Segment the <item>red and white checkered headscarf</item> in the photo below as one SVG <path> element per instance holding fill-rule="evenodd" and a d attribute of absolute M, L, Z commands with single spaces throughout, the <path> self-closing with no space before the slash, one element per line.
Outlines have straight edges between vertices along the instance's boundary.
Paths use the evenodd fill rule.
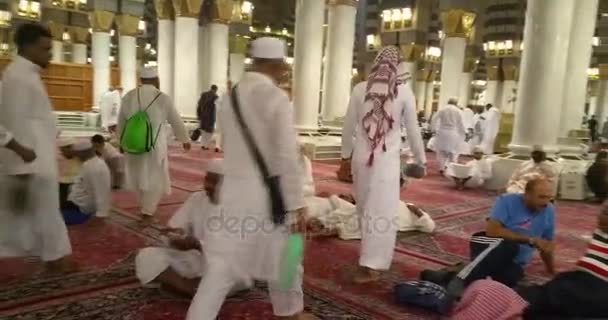
<path fill-rule="evenodd" d="M 521 319 L 522 314 L 528 303 L 514 291 L 510 288 L 498 282 L 489 280 L 479 280 L 472 283 L 465 291 L 461 300 L 454 309 L 450 318 L 452 320 L 516 320 Z"/>
<path fill-rule="evenodd" d="M 386 151 L 385 137 L 387 132 L 393 128 L 394 119 L 386 108 L 387 102 L 392 101 L 397 97 L 399 81 L 398 80 L 398 66 L 401 60 L 400 52 L 398 48 L 393 46 L 389 46 L 382 49 L 376 58 L 367 81 L 365 101 L 367 111 L 362 121 L 362 125 L 368 136 L 371 146 L 371 153 L 368 162 L 369 167 L 373 164 L 375 150 L 382 144 L 383 151 Z"/>

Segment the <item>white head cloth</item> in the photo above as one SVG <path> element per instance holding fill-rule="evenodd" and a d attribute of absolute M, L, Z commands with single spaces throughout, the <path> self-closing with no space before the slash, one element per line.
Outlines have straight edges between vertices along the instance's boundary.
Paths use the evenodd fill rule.
<path fill-rule="evenodd" d="M 213 173 L 221 175 L 225 174 L 224 173 L 224 167 L 223 162 L 224 160 L 220 158 L 214 158 L 209 161 L 207 167 L 207 172 L 209 173 Z"/>
<path fill-rule="evenodd" d="M 283 40 L 277 38 L 267 37 L 263 37 L 255 40 L 251 42 L 251 48 L 250 53 L 253 58 L 267 59 L 280 60 L 285 59 L 286 50 L 285 43 Z"/>
<path fill-rule="evenodd" d="M 93 148 L 91 141 L 85 140 L 77 142 L 73 147 L 72 147 L 74 151 L 85 151 L 89 150 Z"/>
<path fill-rule="evenodd" d="M 143 79 L 153 79 L 158 78 L 158 72 L 156 67 L 144 67 L 140 72 L 140 78 Z"/>

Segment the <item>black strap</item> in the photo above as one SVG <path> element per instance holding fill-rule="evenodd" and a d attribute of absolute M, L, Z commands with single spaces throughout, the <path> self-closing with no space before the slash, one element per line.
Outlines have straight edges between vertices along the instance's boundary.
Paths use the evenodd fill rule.
<path fill-rule="evenodd" d="M 254 140 L 251 132 L 249 128 L 243 119 L 238 98 L 237 91 L 237 86 L 234 86 L 231 91 L 231 98 L 234 111 L 238 122 L 242 130 L 243 135 L 250 150 L 264 178 L 270 177 L 269 170 L 263 158 L 263 157 Z"/>

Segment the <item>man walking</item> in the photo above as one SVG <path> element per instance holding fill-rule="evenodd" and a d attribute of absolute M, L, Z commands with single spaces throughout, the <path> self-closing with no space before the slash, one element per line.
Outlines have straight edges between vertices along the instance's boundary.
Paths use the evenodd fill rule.
<path fill-rule="evenodd" d="M 200 125 L 199 129 L 192 134 L 192 140 L 195 141 L 201 136 L 202 149 L 207 150 L 208 146 L 212 139 L 215 127 L 216 119 L 216 104 L 218 97 L 217 92 L 218 88 L 216 85 L 212 85 L 210 90 L 202 94 L 198 102 L 197 110 L 197 114 Z"/>

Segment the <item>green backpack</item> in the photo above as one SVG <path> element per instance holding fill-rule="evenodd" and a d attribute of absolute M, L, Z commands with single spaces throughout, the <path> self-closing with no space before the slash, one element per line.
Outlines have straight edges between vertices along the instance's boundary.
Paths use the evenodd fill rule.
<path fill-rule="evenodd" d="M 159 135 L 162 123 L 159 127 L 155 135 L 147 111 L 158 98 L 161 93 L 159 92 L 146 108 L 142 110 L 139 89 L 137 89 L 137 93 L 139 108 L 140 110 L 138 111 L 126 120 L 120 139 L 120 147 L 126 152 L 130 154 L 142 154 L 147 153 L 153 150 Z"/>

